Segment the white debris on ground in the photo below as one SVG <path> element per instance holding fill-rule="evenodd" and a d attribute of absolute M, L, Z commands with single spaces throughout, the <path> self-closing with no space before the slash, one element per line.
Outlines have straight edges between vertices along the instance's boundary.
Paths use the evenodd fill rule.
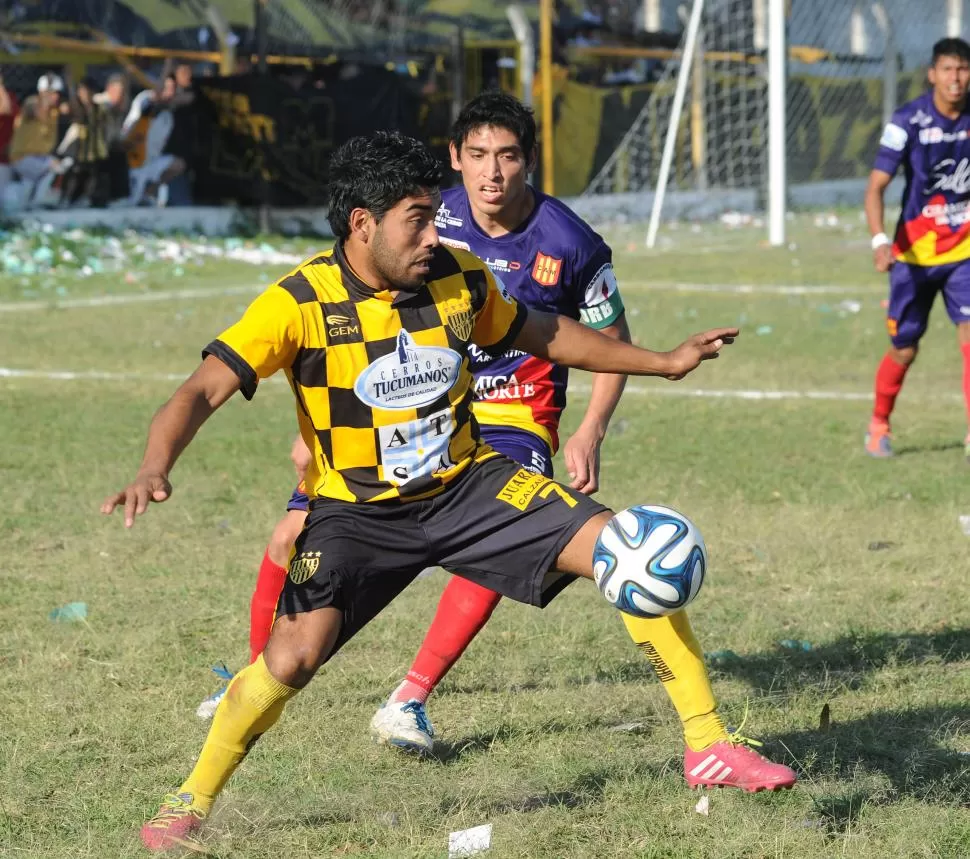
<path fill-rule="evenodd" d="M 292 241 L 280 240 L 278 244 L 259 239 L 154 236 L 128 230 L 116 235 L 76 228 L 60 232 L 50 225 L 29 224 L 14 231 L 0 230 L 0 275 L 19 277 L 22 298 L 65 296 L 78 276 L 85 278 L 104 273 L 119 273 L 120 281 L 130 285 L 139 282 L 145 269 L 167 263 L 171 266 L 170 276 L 182 277 L 190 266 L 203 266 L 208 260 L 225 259 L 256 266 L 278 267 L 295 265 L 305 258 Z"/>

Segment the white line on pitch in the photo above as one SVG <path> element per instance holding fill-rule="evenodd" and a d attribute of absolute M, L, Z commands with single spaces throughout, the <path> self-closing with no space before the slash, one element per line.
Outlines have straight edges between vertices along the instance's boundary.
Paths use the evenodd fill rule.
<path fill-rule="evenodd" d="M 676 387 L 645 387 L 628 383 L 624 389 L 624 393 L 649 396 L 655 395 L 707 399 L 728 399 L 782 401 L 789 400 L 867 401 L 872 398 L 871 393 L 847 391 L 804 391 L 782 390 L 707 389 Z M 567 392 L 589 394 L 592 387 L 585 385 L 571 385 Z"/>
<path fill-rule="evenodd" d="M 786 401 L 795 400 L 830 401 L 869 401 L 872 397 L 871 393 L 858 391 L 711 389 L 692 388 L 677 386 L 644 386 L 629 382 L 624 393 L 640 396 L 665 396 L 707 399 L 732 399 L 754 401 Z M 191 373 L 145 373 L 90 370 L 86 371 L 43 370 L 0 367 L 0 379 L 23 379 L 47 381 L 144 382 L 181 382 Z M 916 395 L 922 400 L 962 400 L 962 396 L 956 394 Z M 569 394 L 588 394 L 592 390 L 588 384 L 569 385 Z M 260 384 L 282 382 L 282 377 L 275 377 Z M 280 384 L 278 390 L 289 390 Z"/>
<path fill-rule="evenodd" d="M 742 295 L 753 294 L 797 295 L 841 295 L 870 294 L 874 297 L 883 297 L 881 292 L 877 293 L 872 286 L 862 284 L 858 286 L 825 285 L 743 284 L 736 285 L 728 284 L 654 283 L 638 281 L 629 281 L 620 279 L 621 290 L 628 289 L 636 290 L 736 294 Z"/>
<path fill-rule="evenodd" d="M 170 291 L 125 293 L 71 299 L 41 300 L 0 303 L 0 313 L 35 312 L 48 310 L 90 308 L 180 300 L 184 301 L 240 295 L 256 295 L 264 286 L 254 286 L 190 289 Z M 872 288 L 862 285 L 855 287 L 832 285 L 783 285 L 656 283 L 633 281 L 622 281 L 623 288 L 635 290 L 736 294 L 815 295 L 872 293 Z"/>
<path fill-rule="evenodd" d="M 154 373 L 130 373 L 92 370 L 88 371 L 69 371 L 55 370 L 49 371 L 0 367 L 0 379 L 24 379 L 54 381 L 116 381 L 120 382 L 133 381 L 182 381 L 190 374 Z"/>
<path fill-rule="evenodd" d="M 24 312 L 95 307 L 169 301 L 174 300 L 189 300 L 240 295 L 255 295 L 264 287 L 254 286 L 239 286 L 234 287 L 191 289 L 157 292 L 123 293 L 84 298 L 0 303 L 0 313 Z"/>

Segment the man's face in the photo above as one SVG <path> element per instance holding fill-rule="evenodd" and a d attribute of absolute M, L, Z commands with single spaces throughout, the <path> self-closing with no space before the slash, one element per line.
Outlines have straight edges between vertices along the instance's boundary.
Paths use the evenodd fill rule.
<path fill-rule="evenodd" d="M 430 189 L 423 193 L 404 198 L 388 211 L 373 229 L 371 239 L 366 246 L 374 266 L 382 277 L 396 288 L 414 292 L 424 283 L 429 272 L 433 252 L 439 244 L 439 238 L 434 223 L 434 216 L 440 204 L 440 194 L 437 189 Z"/>
<path fill-rule="evenodd" d="M 170 101 L 175 96 L 176 90 L 176 83 L 174 77 L 167 77 L 164 82 L 161 94 L 161 99 L 165 101 Z"/>
<path fill-rule="evenodd" d="M 527 192 L 526 185 L 527 174 L 533 165 L 527 162 L 525 154 L 515 133 L 503 127 L 484 125 L 476 128 L 468 133 L 459 152 L 452 142 L 450 146 L 452 168 L 461 172 L 463 184 L 473 208 L 486 215 L 494 217 L 500 215 L 505 209 L 513 209 L 520 205 Z"/>
<path fill-rule="evenodd" d="M 934 94 L 938 102 L 953 106 L 961 104 L 966 97 L 970 80 L 970 63 L 958 57 L 945 55 L 938 58 L 936 62 L 929 70 L 929 80 L 934 89 Z"/>
<path fill-rule="evenodd" d="M 116 106 L 121 104 L 124 98 L 125 87 L 123 83 L 119 81 L 110 81 L 105 90 L 106 95 L 111 104 Z"/>
<path fill-rule="evenodd" d="M 192 70 L 190 66 L 185 64 L 182 64 L 177 67 L 175 71 L 175 77 L 178 87 L 185 89 L 191 88 L 192 82 Z"/>

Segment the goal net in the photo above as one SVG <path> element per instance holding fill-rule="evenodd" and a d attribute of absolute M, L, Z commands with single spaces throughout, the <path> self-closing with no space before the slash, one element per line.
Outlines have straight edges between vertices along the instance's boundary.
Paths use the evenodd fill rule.
<path fill-rule="evenodd" d="M 767 0 L 694 0 L 703 3 L 693 57 L 684 57 L 686 36 L 665 63 L 643 107 L 615 150 L 602 162 L 582 196 L 583 212 L 608 218 L 611 213 L 638 220 L 647 218 L 657 186 L 664 144 L 671 124 L 678 75 L 688 74 L 682 111 L 677 122 L 663 213 L 664 219 L 709 217 L 728 210 L 755 211 L 764 208 L 767 192 L 768 131 Z M 883 4 L 866 0 L 818 0 L 789 4 L 788 31 L 786 146 L 789 202 L 822 205 L 861 201 L 861 185 L 868 173 L 884 120 L 899 102 L 918 93 L 932 38 L 914 61 L 906 62 L 899 48 L 899 29 L 909 27 L 919 13 L 899 7 L 890 15 Z M 685 25 L 690 9 L 680 9 Z"/>

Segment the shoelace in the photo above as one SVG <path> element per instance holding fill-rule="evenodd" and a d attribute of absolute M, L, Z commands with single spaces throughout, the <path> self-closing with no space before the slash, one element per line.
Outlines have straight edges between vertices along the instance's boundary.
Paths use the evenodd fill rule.
<path fill-rule="evenodd" d="M 728 733 L 728 741 L 733 745 L 741 745 L 758 748 L 763 747 L 763 742 L 744 736 L 741 732 L 748 718 L 749 712 L 749 703 L 747 699 L 745 703 L 745 708 L 741 722 L 736 728 L 729 728 Z"/>
<path fill-rule="evenodd" d="M 425 710 L 423 704 L 417 701 L 410 701 L 402 708 L 402 712 L 408 713 L 414 716 L 416 724 L 421 731 L 433 737 L 434 732 Z"/>
<path fill-rule="evenodd" d="M 229 670 L 224 662 L 212 666 L 211 669 L 217 676 L 224 680 L 229 681 L 233 679 L 234 673 Z"/>
<path fill-rule="evenodd" d="M 167 794 L 158 812 L 150 822 L 152 826 L 164 827 L 188 815 L 201 816 L 197 809 L 193 808 L 191 804 L 177 794 Z"/>

